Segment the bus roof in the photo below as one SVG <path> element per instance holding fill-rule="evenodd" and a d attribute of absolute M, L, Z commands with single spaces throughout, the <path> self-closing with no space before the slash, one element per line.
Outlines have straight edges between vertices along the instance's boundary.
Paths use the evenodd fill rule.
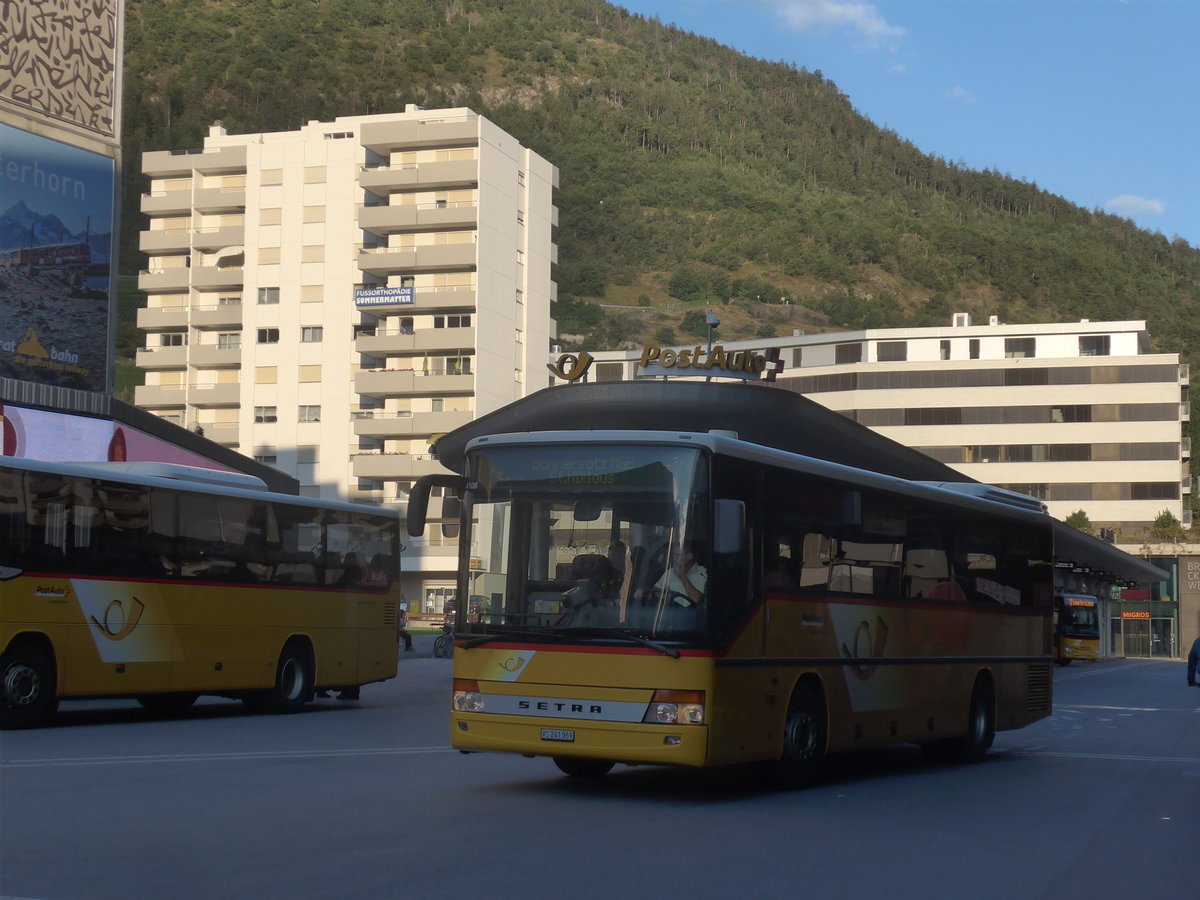
<path fill-rule="evenodd" d="M 45 461 L 14 457 L 0 457 L 0 468 L 104 480 L 113 482 L 186 492 L 262 500 L 344 512 L 399 518 L 399 513 L 395 510 L 335 500 L 326 500 L 270 491 L 260 478 L 238 473 L 161 463 L 69 462 Z"/>

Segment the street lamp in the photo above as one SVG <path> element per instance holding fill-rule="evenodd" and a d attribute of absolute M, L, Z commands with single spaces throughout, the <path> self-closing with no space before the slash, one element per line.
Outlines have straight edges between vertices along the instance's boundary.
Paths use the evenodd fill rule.
<path fill-rule="evenodd" d="M 721 323 L 717 315 L 714 311 L 709 310 L 705 314 L 705 320 L 707 327 L 707 333 L 708 337 L 707 341 L 708 359 L 711 359 L 713 343 L 713 332 Z M 706 377 L 706 381 L 711 381 L 711 375 Z"/>

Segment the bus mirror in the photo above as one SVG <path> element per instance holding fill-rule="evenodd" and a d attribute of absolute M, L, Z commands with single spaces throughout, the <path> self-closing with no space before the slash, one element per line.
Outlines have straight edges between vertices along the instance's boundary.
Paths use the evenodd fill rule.
<path fill-rule="evenodd" d="M 602 506 L 599 500 L 584 500 L 582 499 L 575 502 L 573 514 L 575 521 L 582 522 L 592 522 L 599 519 L 602 511 Z"/>
<path fill-rule="evenodd" d="M 419 538 L 424 532 L 427 516 L 430 494 L 433 487 L 438 486 L 452 490 L 461 494 L 465 486 L 461 476 L 436 474 L 423 476 L 417 479 L 410 493 L 407 514 L 407 529 L 410 536 Z M 458 517 L 458 497 L 444 497 L 442 511 L 444 518 L 447 514 L 447 501 L 453 501 L 454 510 L 452 516 Z"/>
<path fill-rule="evenodd" d="M 734 554 L 742 552 L 744 545 L 745 523 L 745 503 L 739 500 L 727 499 L 716 499 L 714 506 L 714 536 L 713 551 L 718 554 Z"/>
<path fill-rule="evenodd" d="M 447 519 L 458 519 L 461 512 L 461 501 L 458 496 L 448 495 L 443 497 L 442 502 L 442 518 Z"/>

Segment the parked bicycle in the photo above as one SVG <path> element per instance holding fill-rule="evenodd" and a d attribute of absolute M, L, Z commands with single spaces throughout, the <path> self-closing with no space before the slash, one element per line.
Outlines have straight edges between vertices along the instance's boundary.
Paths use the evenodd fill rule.
<path fill-rule="evenodd" d="M 450 622 L 442 624 L 443 633 L 436 638 L 433 647 L 433 655 L 440 658 L 447 658 L 453 656 L 454 640 L 453 626 Z"/>

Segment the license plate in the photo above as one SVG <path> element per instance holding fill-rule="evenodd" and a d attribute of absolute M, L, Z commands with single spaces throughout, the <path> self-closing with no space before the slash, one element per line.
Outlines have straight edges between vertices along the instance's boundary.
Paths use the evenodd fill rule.
<path fill-rule="evenodd" d="M 575 732 L 572 730 L 544 728 L 541 731 L 541 739 L 546 741 L 573 742 L 575 739 Z"/>

